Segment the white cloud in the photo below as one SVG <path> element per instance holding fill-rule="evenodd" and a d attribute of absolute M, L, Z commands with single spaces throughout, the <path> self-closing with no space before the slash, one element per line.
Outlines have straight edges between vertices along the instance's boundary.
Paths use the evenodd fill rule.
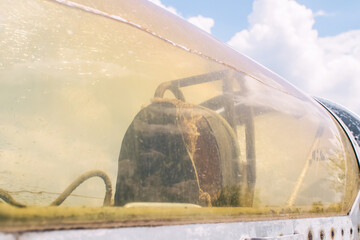
<path fill-rule="evenodd" d="M 211 29 L 214 25 L 215 23 L 214 19 L 207 17 L 201 16 L 203 15 L 199 15 L 197 16 L 190 17 L 187 19 L 185 19 L 189 22 L 203 30 L 209 33 L 211 33 Z M 166 10 L 178 16 L 182 17 L 181 13 L 178 12 L 174 7 L 170 6 L 166 6 L 160 1 L 162 0 L 147 0 Z"/>
<path fill-rule="evenodd" d="M 360 30 L 348 32 L 332 37 L 321 38 L 313 27 L 316 15 L 326 14 L 320 12 L 314 14 L 311 10 L 293 0 L 254 0 L 253 11 L 249 17 L 249 28 L 235 34 L 228 43 L 238 50 L 250 56 L 281 75 L 302 89 L 313 95 L 328 98 L 344 105 L 360 113 L 360 102 L 357 97 L 360 90 Z"/>
<path fill-rule="evenodd" d="M 200 28 L 209 33 L 211 33 L 211 29 L 214 25 L 214 19 L 202 16 L 203 15 L 199 15 L 195 17 L 191 17 L 187 19 L 189 22 Z"/>
<path fill-rule="evenodd" d="M 325 11 L 321 10 L 317 11 L 315 14 L 314 12 L 314 17 L 321 16 L 326 16 L 327 14 Z"/>
<path fill-rule="evenodd" d="M 331 17 L 336 15 L 333 13 L 329 13 L 322 10 L 320 10 L 314 13 L 314 17 Z"/>
<path fill-rule="evenodd" d="M 170 6 L 166 6 L 160 1 L 162 0 L 147 0 L 149 1 L 166 10 L 176 15 L 182 16 L 181 15 L 181 14 L 177 12 L 177 11 L 174 7 Z"/>

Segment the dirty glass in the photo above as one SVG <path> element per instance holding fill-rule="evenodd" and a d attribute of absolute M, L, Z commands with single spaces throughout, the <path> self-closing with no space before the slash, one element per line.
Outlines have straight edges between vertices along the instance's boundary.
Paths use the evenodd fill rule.
<path fill-rule="evenodd" d="M 50 228 L 55 225 L 77 227 L 84 223 L 137 225 L 219 221 L 240 221 L 249 217 L 270 218 L 292 215 L 297 217 L 322 213 L 347 214 L 358 191 L 358 172 L 357 161 L 349 141 L 337 124 L 324 109 L 305 95 L 293 95 L 294 89 L 277 88 L 249 75 L 193 51 L 118 17 L 76 5 L 67 6 L 53 1 L 37 0 L 1 1 L 0 9 L 0 124 L 0 228 Z"/>
<path fill-rule="evenodd" d="M 245 72 L 251 76 L 258 79 L 270 86 L 275 87 L 284 91 L 291 92 L 293 95 L 300 96 L 303 94 L 297 89 L 289 86 L 290 84 L 278 75 L 264 68 L 254 61 L 249 61 L 248 57 L 238 53 L 224 43 L 211 36 L 211 35 L 201 31 L 196 26 L 187 23 L 185 19 L 180 18 L 169 12 L 165 11 L 148 1 L 140 0 L 123 1 L 115 0 L 72 0 L 74 3 L 88 6 L 102 12 L 120 17 L 132 22 L 140 25 L 144 28 L 164 38 L 169 39 L 186 48 L 194 52 L 199 53 L 207 57 L 223 62 L 232 67 L 240 71 Z"/>

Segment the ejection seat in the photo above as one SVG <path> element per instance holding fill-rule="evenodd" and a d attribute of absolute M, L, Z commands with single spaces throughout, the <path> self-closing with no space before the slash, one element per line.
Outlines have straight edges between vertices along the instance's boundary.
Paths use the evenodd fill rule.
<path fill-rule="evenodd" d="M 183 94 L 174 82 L 167 82 L 160 85 L 156 91 L 151 104 L 144 108 L 137 114 L 127 130 L 122 143 L 118 164 L 118 172 L 114 202 L 116 206 L 121 206 L 135 202 L 190 203 L 205 206 L 241 206 L 241 199 L 244 194 L 242 185 L 244 176 L 242 172 L 239 159 L 240 153 L 236 136 L 228 122 L 219 114 L 208 108 L 186 102 Z M 163 98 L 165 90 L 169 90 L 175 95 L 176 99 Z"/>

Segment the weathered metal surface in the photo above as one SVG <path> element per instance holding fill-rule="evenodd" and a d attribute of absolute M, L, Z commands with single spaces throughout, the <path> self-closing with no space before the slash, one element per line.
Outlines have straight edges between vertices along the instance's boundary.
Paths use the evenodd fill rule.
<path fill-rule="evenodd" d="M 0 233 L 0 239 L 3 240 L 14 240 L 17 238 L 12 234 L 8 234 Z"/>
<path fill-rule="evenodd" d="M 147 227 L 124 228 L 112 229 L 82 230 L 57 231 L 43 232 L 34 232 L 24 233 L 20 235 L 4 234 L 0 234 L 0 240 L 17 239 L 23 240 L 46 239 L 102 239 L 113 240 L 124 239 L 128 240 L 135 239 L 170 239 L 174 240 L 195 239 L 212 239 L 216 240 L 231 239 L 268 239 L 291 240 L 334 240 L 359 239 L 359 227 L 360 221 L 359 214 L 359 201 L 360 195 L 358 195 L 348 216 L 297 219 L 266 221 L 246 222 L 209 224 L 198 224 L 175 226 Z"/>

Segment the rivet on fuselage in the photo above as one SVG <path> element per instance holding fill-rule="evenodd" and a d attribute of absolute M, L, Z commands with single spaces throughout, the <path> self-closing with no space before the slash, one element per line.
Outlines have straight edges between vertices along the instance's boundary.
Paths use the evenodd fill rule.
<path fill-rule="evenodd" d="M 311 230 L 309 230 L 308 235 L 308 240 L 313 240 L 313 235 Z"/>
<path fill-rule="evenodd" d="M 329 235 L 331 235 L 331 239 L 334 239 L 335 235 L 335 231 L 333 227 L 331 230 L 331 234 Z"/>
<path fill-rule="evenodd" d="M 320 233 L 320 240 L 324 240 L 325 234 L 323 230 L 321 230 Z"/>

